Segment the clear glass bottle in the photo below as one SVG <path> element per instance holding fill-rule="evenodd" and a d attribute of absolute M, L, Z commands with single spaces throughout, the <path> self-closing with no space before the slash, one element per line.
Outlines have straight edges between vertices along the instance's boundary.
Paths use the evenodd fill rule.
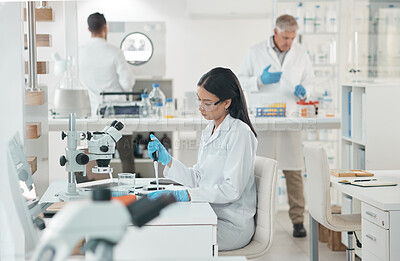
<path fill-rule="evenodd" d="M 156 116 L 156 109 L 157 111 L 156 105 L 157 103 L 161 103 L 161 107 L 165 106 L 164 105 L 165 100 L 165 96 L 163 92 L 160 89 L 160 85 L 156 83 L 153 83 L 152 86 L 153 90 L 150 92 L 149 97 L 149 98 L 151 106 L 150 112 L 151 111 L 150 115 L 152 116 Z"/>
<path fill-rule="evenodd" d="M 141 102 L 142 104 L 140 113 L 140 117 L 146 118 L 149 117 L 150 113 L 151 106 L 148 94 L 141 94 Z"/>
<path fill-rule="evenodd" d="M 174 108 L 173 99 L 171 98 L 166 98 L 165 103 L 166 101 L 165 106 L 165 118 L 174 118 L 175 112 Z"/>
<path fill-rule="evenodd" d="M 163 118 L 164 118 L 164 112 L 163 103 L 157 102 L 159 103 L 156 103 L 155 111 L 155 115 L 154 115 L 155 117 L 160 119 Z"/>

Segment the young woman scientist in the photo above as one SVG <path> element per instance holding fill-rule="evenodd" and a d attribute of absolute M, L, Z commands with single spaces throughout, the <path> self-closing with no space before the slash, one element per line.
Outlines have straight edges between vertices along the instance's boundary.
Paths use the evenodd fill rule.
<path fill-rule="evenodd" d="M 254 175 L 254 163 L 257 146 L 256 134 L 248 116 L 245 98 L 238 79 L 231 70 L 224 68 L 215 68 L 203 75 L 198 83 L 197 92 L 199 109 L 204 118 L 211 121 L 202 133 L 198 157 L 198 162 L 192 167 L 186 167 L 183 163 L 172 157 L 158 140 L 151 141 L 148 146 L 149 155 L 158 150 L 160 163 L 167 166 L 164 170 L 164 176 L 188 186 L 189 190 L 167 191 L 159 191 L 149 194 L 149 198 L 155 198 L 165 193 L 172 193 L 178 201 L 209 202 L 218 217 L 217 230 L 217 242 L 220 250 L 229 250 L 241 248 L 249 243 L 255 231 L 254 216 L 256 212 L 256 191 Z"/>

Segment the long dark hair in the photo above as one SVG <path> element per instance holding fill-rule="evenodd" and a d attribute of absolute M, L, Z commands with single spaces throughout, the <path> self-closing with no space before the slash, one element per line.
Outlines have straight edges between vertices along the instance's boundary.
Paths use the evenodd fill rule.
<path fill-rule="evenodd" d="M 198 82 L 198 86 L 202 86 L 209 92 L 217 96 L 222 101 L 229 99 L 233 99 L 229 107 L 229 114 L 234 118 L 239 119 L 248 125 L 257 138 L 257 135 L 250 120 L 248 113 L 246 101 L 244 94 L 239 81 L 235 74 L 231 70 L 227 68 L 218 67 L 211 70 L 202 76 Z"/>

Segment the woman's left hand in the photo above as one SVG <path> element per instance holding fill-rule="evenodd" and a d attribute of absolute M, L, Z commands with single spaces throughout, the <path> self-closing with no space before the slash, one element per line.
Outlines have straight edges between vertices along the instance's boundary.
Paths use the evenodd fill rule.
<path fill-rule="evenodd" d="M 148 194 L 147 197 L 150 199 L 156 199 L 163 195 L 167 194 L 171 194 L 175 197 L 177 201 L 186 202 L 190 201 L 190 199 L 189 194 L 187 190 L 163 190 L 159 191 L 156 191 Z"/>

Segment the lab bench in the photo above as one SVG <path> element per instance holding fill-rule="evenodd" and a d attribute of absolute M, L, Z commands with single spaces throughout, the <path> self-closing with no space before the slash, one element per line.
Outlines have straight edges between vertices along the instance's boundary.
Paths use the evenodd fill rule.
<path fill-rule="evenodd" d="M 116 118 L 125 125 L 121 132 L 125 134 L 140 133 L 144 134 L 153 131 L 157 137 L 164 133 L 171 133 L 170 135 L 172 146 L 172 155 L 188 166 L 195 164 L 199 142 L 203 130 L 209 122 L 202 117 L 195 117 L 191 118 L 173 118 L 169 119 L 147 118 Z M 339 129 L 341 125 L 341 119 L 337 117 L 297 118 L 292 117 L 280 118 L 262 118 L 250 117 L 258 137 L 267 136 L 269 131 L 306 131 L 310 132 L 334 129 Z M 63 154 L 66 144 L 60 137 L 60 132 L 68 130 L 68 119 L 51 119 L 49 121 L 49 161 L 50 169 L 55 171 L 49 172 L 49 181 L 67 177 L 64 170 L 62 173 L 63 168 L 58 163 L 59 156 Z M 114 118 L 102 118 L 98 119 L 76 119 L 76 128 L 80 131 L 100 131 L 114 120 Z M 135 159 L 135 169 L 136 173 L 140 173 L 142 177 L 152 177 L 154 173 L 151 161 L 146 159 Z M 122 171 L 120 162 L 117 158 L 110 163 L 114 169 L 114 177 L 117 173 Z M 161 168 L 160 173 L 163 173 Z"/>

